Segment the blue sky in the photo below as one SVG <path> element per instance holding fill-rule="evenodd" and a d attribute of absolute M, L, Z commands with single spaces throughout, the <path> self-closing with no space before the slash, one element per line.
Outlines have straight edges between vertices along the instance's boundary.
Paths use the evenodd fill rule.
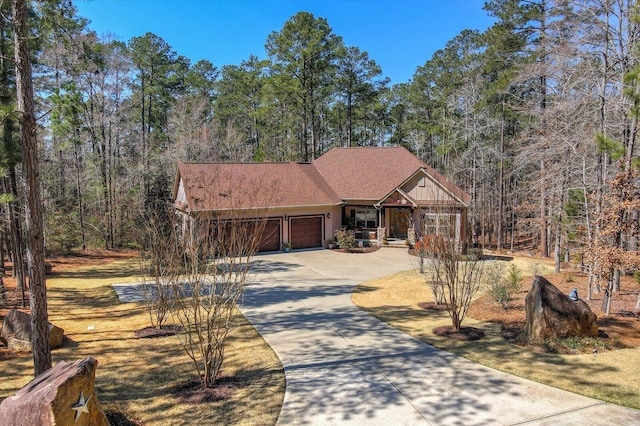
<path fill-rule="evenodd" d="M 266 57 L 264 46 L 268 35 L 273 31 L 280 31 L 285 21 L 300 11 L 307 11 L 327 19 L 334 33 L 342 37 L 346 45 L 355 46 L 368 53 L 381 67 L 385 76 L 391 78 L 392 84 L 406 82 L 411 79 L 417 67 L 423 65 L 433 54 L 464 29 L 486 30 L 494 21 L 482 8 L 484 0 L 211 0 L 75 0 L 79 15 L 91 21 L 90 27 L 100 35 L 109 34 L 122 41 L 151 32 L 161 37 L 179 54 L 188 57 L 193 63 L 205 58 L 219 68 L 224 65 L 239 64 L 253 54 L 261 58 Z"/>

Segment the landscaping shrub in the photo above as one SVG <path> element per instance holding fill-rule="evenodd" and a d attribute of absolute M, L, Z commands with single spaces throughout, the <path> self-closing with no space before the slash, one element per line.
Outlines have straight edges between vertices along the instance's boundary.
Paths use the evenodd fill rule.
<path fill-rule="evenodd" d="M 348 250 L 356 247 L 356 243 L 355 234 L 353 231 L 349 231 L 345 229 L 338 229 L 335 233 L 336 240 L 339 248 Z"/>
<path fill-rule="evenodd" d="M 528 266 L 529 270 L 534 277 L 537 276 L 541 276 L 543 273 L 545 268 L 543 264 L 541 262 L 534 260 L 533 260 L 528 263 Z"/>
<path fill-rule="evenodd" d="M 474 260 L 478 260 L 482 258 L 483 254 L 483 248 L 479 246 L 468 246 L 466 250 L 466 254 L 468 258 Z"/>
<path fill-rule="evenodd" d="M 496 262 L 487 266 L 485 272 L 485 284 L 487 293 L 493 298 L 495 302 L 500 304 L 506 310 L 508 305 L 514 294 L 520 291 L 523 278 L 520 270 L 515 264 L 511 264 L 506 270 L 503 264 Z"/>
<path fill-rule="evenodd" d="M 597 337 L 587 337 L 571 336 L 573 337 L 561 338 L 549 338 L 532 340 L 528 342 L 528 346 L 535 348 L 540 352 L 553 354 L 557 353 L 564 354 L 587 353 L 597 352 L 600 350 L 611 350 L 611 343 L 604 339 Z"/>

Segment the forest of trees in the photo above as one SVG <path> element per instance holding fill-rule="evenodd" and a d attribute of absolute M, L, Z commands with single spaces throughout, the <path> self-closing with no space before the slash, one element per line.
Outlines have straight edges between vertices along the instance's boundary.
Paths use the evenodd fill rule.
<path fill-rule="evenodd" d="M 55 253 L 76 248 L 117 248 L 137 246 L 141 218 L 170 198 L 177 161 L 310 161 L 333 147 L 402 145 L 458 183 L 473 196 L 469 216 L 473 241 L 491 249 L 525 249 L 560 261 L 573 260 L 597 244 L 601 215 L 608 207 L 609 182 L 618 174 L 638 167 L 636 140 L 640 108 L 639 17 L 634 0 L 491 0 L 484 6 L 496 23 L 484 32 L 464 30 L 417 68 L 410 82 L 391 85 L 374 59 L 356 46 L 347 46 L 326 19 L 301 11 L 267 36 L 264 50 L 238 64 L 218 67 L 204 59 L 193 64 L 156 35 L 147 32 L 124 43 L 94 34 L 69 0 L 31 2 L 32 53 L 47 250 Z M 11 9 L 6 1 L 0 4 L 0 112 L 2 116 L 0 146 L 0 248 L 20 256 L 19 243 L 23 231 L 24 195 L 16 100 Z M 625 251 L 637 251 L 636 233 L 622 230 L 608 239 Z M 638 210 L 619 213 L 638 228 Z"/>

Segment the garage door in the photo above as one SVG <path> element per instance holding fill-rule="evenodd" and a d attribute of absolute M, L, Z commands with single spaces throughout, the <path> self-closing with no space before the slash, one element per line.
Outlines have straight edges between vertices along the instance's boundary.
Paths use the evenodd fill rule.
<path fill-rule="evenodd" d="M 239 220 L 232 223 L 228 222 L 223 224 L 225 232 L 224 236 L 224 240 L 218 238 L 217 243 L 221 244 L 225 249 L 229 251 L 228 255 L 238 255 L 231 251 L 236 251 L 241 248 L 245 250 L 256 230 L 256 223 L 253 221 Z M 264 223 L 264 227 L 260 236 L 257 251 L 261 252 L 268 251 L 276 251 L 280 250 L 281 242 L 281 223 L 279 219 L 269 219 Z M 216 238 L 217 231 L 214 227 L 214 233 L 213 237 Z M 239 242 L 231 243 L 239 238 Z M 263 227 L 261 222 L 258 228 Z M 235 233 L 232 229 L 236 229 Z"/>
<path fill-rule="evenodd" d="M 315 217 L 306 217 L 290 218 L 290 224 L 291 244 L 294 249 L 302 248 L 321 247 L 322 245 L 322 216 L 317 216 Z"/>
<path fill-rule="evenodd" d="M 268 251 L 276 251 L 280 250 L 281 237 L 280 226 L 280 219 L 271 219 L 266 222 L 261 238 L 260 244 L 258 250 L 259 252 Z"/>

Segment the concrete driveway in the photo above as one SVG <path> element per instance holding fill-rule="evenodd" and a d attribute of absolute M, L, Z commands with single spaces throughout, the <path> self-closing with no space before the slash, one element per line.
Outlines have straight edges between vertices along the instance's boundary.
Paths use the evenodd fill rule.
<path fill-rule="evenodd" d="M 353 287 L 360 282 L 412 268 L 412 260 L 403 249 L 384 248 L 371 254 L 345 254 L 322 250 L 260 255 L 254 261 L 254 275 L 246 288 L 242 310 L 279 356 L 285 368 L 286 394 L 278 424 L 325 425 L 515 425 L 619 425 L 640 424 L 640 411 L 609 404 L 532 382 L 479 365 L 434 348 L 391 327 L 355 307 L 350 298 Z"/>

